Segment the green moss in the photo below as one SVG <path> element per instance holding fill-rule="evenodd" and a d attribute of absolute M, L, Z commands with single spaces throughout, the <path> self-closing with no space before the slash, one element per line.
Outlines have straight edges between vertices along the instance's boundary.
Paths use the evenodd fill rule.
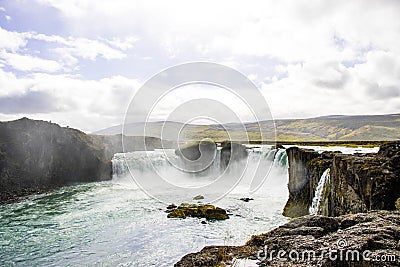
<path fill-rule="evenodd" d="M 185 210 L 179 209 L 175 209 L 170 213 L 169 213 L 167 217 L 170 218 L 180 218 L 185 219 L 187 217 L 184 211 Z"/>
<path fill-rule="evenodd" d="M 396 209 L 399 210 L 400 210 L 400 199 L 399 197 L 395 203 Z"/>
<path fill-rule="evenodd" d="M 315 158 L 311 160 L 306 163 L 307 168 L 309 169 L 313 169 L 322 165 L 325 162 L 321 159 L 319 158 Z"/>

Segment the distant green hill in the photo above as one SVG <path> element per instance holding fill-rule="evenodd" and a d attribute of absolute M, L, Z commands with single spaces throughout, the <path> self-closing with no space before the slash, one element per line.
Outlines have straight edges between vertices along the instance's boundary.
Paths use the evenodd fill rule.
<path fill-rule="evenodd" d="M 365 141 L 400 140 L 400 114 L 391 114 L 389 115 L 370 115 L 348 116 L 328 116 L 305 119 L 288 119 L 275 121 L 276 129 L 276 141 Z M 230 134 L 230 139 L 237 140 L 247 140 L 246 131 L 251 141 L 259 141 L 261 137 L 258 131 L 258 123 L 246 123 L 244 132 L 242 124 L 230 123 L 222 125 L 187 125 L 177 122 L 149 122 L 146 127 L 146 136 L 160 137 L 164 139 L 169 139 L 176 140 L 179 134 L 180 139 L 195 140 L 206 138 L 211 138 L 215 140 L 224 140 L 229 139 L 227 132 Z M 124 135 L 130 135 L 139 136 L 143 135 L 144 123 L 133 123 L 125 125 L 124 130 Z M 269 121 L 260 122 L 266 130 L 263 134 L 263 140 L 274 140 L 273 122 Z M 122 131 L 122 124 L 93 133 L 95 134 L 107 135 L 120 134 Z M 161 136 L 161 129 L 163 129 L 163 136 Z"/>

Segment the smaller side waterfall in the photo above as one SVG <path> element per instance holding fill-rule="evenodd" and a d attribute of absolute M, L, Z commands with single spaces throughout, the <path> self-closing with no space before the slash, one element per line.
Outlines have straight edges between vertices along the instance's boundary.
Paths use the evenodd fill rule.
<path fill-rule="evenodd" d="M 287 158 L 286 149 L 278 149 L 275 154 L 274 159 L 274 166 L 277 166 L 286 167 L 288 162 L 287 163 Z"/>
<path fill-rule="evenodd" d="M 316 188 L 313 200 L 312 201 L 311 207 L 309 209 L 309 214 L 312 215 L 317 215 L 319 210 L 320 203 L 322 198 L 323 191 L 326 180 L 327 182 L 330 178 L 330 170 L 329 168 L 325 170 L 320 179 Z"/>

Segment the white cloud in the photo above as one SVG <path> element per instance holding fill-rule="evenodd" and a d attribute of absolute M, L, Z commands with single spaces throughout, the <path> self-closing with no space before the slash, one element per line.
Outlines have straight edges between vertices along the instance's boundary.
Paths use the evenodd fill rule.
<path fill-rule="evenodd" d="M 3 73 L 4 79 L 1 83 L 12 88 L 21 83 L 22 92 L 31 86 L 40 91 L 50 92 L 62 100 L 62 107 L 71 111 L 59 117 L 65 122 L 68 118 L 81 125 L 88 127 L 72 115 L 82 111 L 82 120 L 96 117 L 99 122 L 104 117 L 108 123 L 114 120 L 113 114 L 126 108 L 131 80 L 120 76 L 97 80 L 87 79 L 79 71 L 81 59 L 95 61 L 100 58 L 117 61 L 134 55 L 138 58 L 151 58 L 148 63 L 143 61 L 129 63 L 149 72 L 135 74 L 139 80 L 144 80 L 160 69 L 178 62 L 201 60 L 219 62 L 238 69 L 249 77 L 257 84 L 261 84 L 273 111 L 275 117 L 307 117 L 332 114 L 365 114 L 398 112 L 400 105 L 399 93 L 400 75 L 400 19 L 400 2 L 388 0 L 324 1 L 320 0 L 278 1 L 207 1 L 195 2 L 183 1 L 65 0 L 36 0 L 41 4 L 55 8 L 63 28 L 58 35 L 30 32 L 17 33 L 0 28 L 0 48 L 4 56 L 0 60 L 0 65 L 27 71 L 29 78 L 12 78 L 10 73 Z M 58 66 L 32 55 L 29 44 L 31 40 L 44 42 L 51 59 L 57 58 Z M 64 74 L 72 69 L 83 76 L 79 78 L 68 76 Z M 35 74 L 36 71 L 56 72 L 61 75 Z M 109 100 L 115 101 L 119 106 L 107 104 Z"/>
<path fill-rule="evenodd" d="M 62 69 L 62 65 L 55 61 L 43 59 L 36 57 L 28 55 L 23 55 L 15 53 L 1 52 L 0 57 L 5 61 L 7 65 L 11 66 L 15 69 L 23 71 L 41 71 L 54 72 L 58 71 Z"/>
<path fill-rule="evenodd" d="M 348 114 L 375 114 L 398 113 L 400 100 L 400 60 L 393 54 L 381 51 L 370 51 L 366 57 L 366 61 L 346 69 L 340 62 L 333 62 L 324 65 L 307 63 L 301 64 L 294 64 L 286 66 L 287 77 L 269 84 L 263 84 L 262 89 L 275 117 L 292 118 L 312 117 L 317 115 Z"/>
<path fill-rule="evenodd" d="M 88 59 L 93 61 L 100 57 L 104 58 L 108 60 L 125 58 L 127 55 L 124 51 L 131 49 L 138 39 L 132 36 L 125 38 L 100 39 L 96 40 L 85 38 L 77 38 L 71 37 L 65 38 L 60 36 L 54 35 L 38 34 L 34 32 L 14 32 L 8 31 L 0 27 L 0 51 L 4 50 L 0 53 L 0 57 L 6 65 L 7 64 L 18 70 L 25 71 L 44 71 L 53 72 L 61 70 L 63 68 L 67 71 L 66 66 L 72 69 L 79 63 L 79 59 Z M 57 46 L 48 50 L 49 53 L 53 52 L 53 56 L 58 57 L 59 61 L 50 60 L 41 58 L 20 52 L 24 47 L 24 52 L 29 51 L 29 42 L 32 40 L 37 40 L 55 44 Z M 6 51 L 11 51 L 11 53 Z"/>
<path fill-rule="evenodd" d="M 106 39 L 102 41 L 85 38 L 75 38 L 71 37 L 67 38 L 64 38 L 60 36 L 50 36 L 42 34 L 31 34 L 31 39 L 41 40 L 49 42 L 53 42 L 58 44 L 61 46 L 53 50 L 57 52 L 57 53 L 69 55 L 73 57 L 78 57 L 86 59 L 95 60 L 99 56 L 100 56 L 106 59 L 120 59 L 126 57 L 126 54 L 121 51 L 132 48 L 137 39 L 133 37 L 127 38 L 123 40 L 115 38 L 111 40 Z M 117 49 L 110 47 L 110 45 L 116 47 Z"/>
<path fill-rule="evenodd" d="M 134 44 L 138 42 L 136 41 L 139 41 L 139 38 L 134 36 L 129 36 L 131 37 L 123 38 L 125 39 L 113 37 L 111 40 L 107 40 L 107 38 L 105 41 L 112 46 L 117 48 L 123 50 L 123 51 L 128 49 L 133 48 Z"/>
<path fill-rule="evenodd" d="M 24 113 L 24 107 L 13 107 L 12 112 L 15 116 L 9 114 L 5 117 L 10 118 L 16 118 L 24 116 L 35 118 L 47 119 L 58 122 L 64 125 L 70 125 L 86 131 L 93 131 L 113 125 L 122 123 L 123 117 L 127 106 L 135 91 L 141 84 L 136 80 L 117 76 L 96 80 L 87 80 L 72 76 L 38 73 L 26 78 L 18 78 L 11 73 L 0 70 L 0 100 L 5 99 L 19 98 L 32 92 L 40 93 L 51 97 L 53 101 L 49 104 L 55 111 L 50 110 L 49 107 L 43 106 L 42 111 L 34 112 L 28 114 Z M 6 114 L 8 113 L 4 111 L 0 113 Z M 22 112 L 17 112 L 19 108 Z"/>
<path fill-rule="evenodd" d="M 1 26 L 0 28 L 0 49 L 5 49 L 9 50 L 14 51 L 18 50 L 21 47 L 25 46 L 27 42 L 25 38 L 24 34 L 19 33 L 5 30 Z"/>
<path fill-rule="evenodd" d="M 219 1 L 204 1 L 198 3 L 175 1 L 112 1 L 92 1 L 88 0 L 78 1 L 40 0 L 40 2 L 59 9 L 67 17 L 70 30 L 79 33 L 124 35 L 131 31 L 140 32 L 145 36 L 156 40 L 173 56 L 191 47 L 201 48 L 204 53 L 225 51 L 237 55 L 249 55 L 278 57 L 286 61 L 299 61 L 323 58 L 347 60 L 356 57 L 357 50 L 373 46 L 394 49 L 400 47 L 397 28 L 400 26 L 400 22 L 397 18 L 400 11 L 399 4 L 394 1 L 337 1 L 330 3 L 323 1 L 254 1 L 250 4 L 245 2 Z M 337 47 L 337 38 L 344 41 L 344 47 Z"/>

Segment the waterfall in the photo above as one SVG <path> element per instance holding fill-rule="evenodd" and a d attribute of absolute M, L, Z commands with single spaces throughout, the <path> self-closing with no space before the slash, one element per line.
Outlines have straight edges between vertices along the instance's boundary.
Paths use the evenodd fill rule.
<path fill-rule="evenodd" d="M 154 169 L 159 170 L 163 168 L 171 167 L 171 161 L 177 159 L 173 149 L 164 149 L 166 150 L 144 151 L 140 151 L 124 153 L 118 153 L 113 156 L 112 162 L 113 180 L 116 180 L 124 177 L 129 174 L 129 168 L 134 168 L 144 172 L 150 169 Z"/>
<path fill-rule="evenodd" d="M 329 168 L 325 170 L 321 177 L 315 190 L 314 198 L 313 198 L 311 207 L 309 209 L 309 214 L 312 215 L 317 215 L 319 210 L 320 203 L 322 198 L 322 195 L 325 183 L 327 181 L 330 179 L 330 170 Z"/>
<path fill-rule="evenodd" d="M 285 167 L 287 166 L 287 158 L 286 149 L 277 149 L 275 153 L 274 160 L 274 166 L 278 166 Z"/>
<path fill-rule="evenodd" d="M 112 160 L 112 164 L 113 178 L 114 180 L 129 174 L 129 168 L 133 168 L 145 171 L 151 168 L 159 170 L 171 167 L 180 159 L 174 154 L 174 149 L 165 149 L 167 150 L 144 151 L 140 151 L 124 153 L 119 153 L 115 154 Z M 258 161 L 262 156 L 262 160 L 268 161 L 272 161 L 274 167 L 280 167 L 287 168 L 287 155 L 285 149 L 272 149 L 268 146 L 264 146 L 257 148 L 249 149 L 249 162 Z M 214 161 L 210 168 L 211 171 L 216 171 L 220 169 L 220 150 L 218 150 Z"/>
<path fill-rule="evenodd" d="M 272 178 L 267 179 L 266 187 L 279 187 L 282 183 L 287 184 L 287 155 L 284 149 L 276 149 L 271 146 L 265 145 L 255 147 L 247 147 L 248 151 L 248 156 L 247 161 L 233 161 L 231 167 L 226 171 L 221 168 L 220 155 L 221 151 L 217 150 L 216 156 L 214 160 L 208 168 L 200 172 L 196 172 L 192 173 L 183 171 L 179 168 L 180 157 L 176 155 L 173 149 L 166 150 L 144 151 L 138 151 L 126 153 L 119 153 L 115 154 L 112 160 L 113 178 L 113 182 L 136 189 L 137 188 L 136 177 L 151 184 L 155 177 L 160 177 L 165 181 L 173 185 L 186 188 L 201 188 L 213 183 L 212 192 L 207 191 L 207 195 L 216 194 L 225 190 L 232 183 L 241 176 L 240 184 L 235 188 L 243 194 L 252 194 L 260 187 L 269 171 Z M 161 192 L 166 192 L 165 187 L 158 182 L 150 188 L 155 188 Z M 206 194 L 204 191 L 199 194 Z M 285 186 L 283 190 L 287 190 Z"/>

